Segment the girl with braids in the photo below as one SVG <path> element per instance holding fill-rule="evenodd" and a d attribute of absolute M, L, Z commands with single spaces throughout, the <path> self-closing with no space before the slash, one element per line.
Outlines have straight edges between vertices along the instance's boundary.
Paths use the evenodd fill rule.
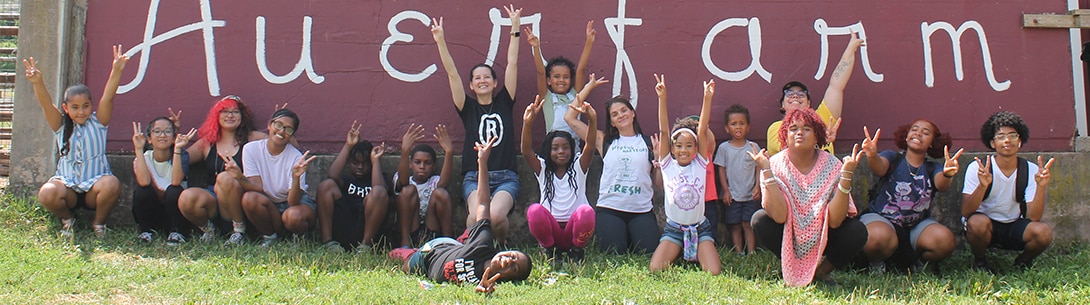
<path fill-rule="evenodd" d="M 714 242 L 711 225 L 705 216 L 705 193 L 708 183 L 716 183 L 707 179 L 707 167 L 714 148 L 714 138 L 707 136 L 712 100 L 715 88 L 715 81 L 703 82 L 704 94 L 699 121 L 688 118 L 681 119 L 670 129 L 669 124 L 664 76 L 655 75 L 657 83 L 655 88 L 659 99 L 658 107 L 660 131 L 670 130 L 670 135 L 661 137 L 652 135 L 652 141 L 662 175 L 667 223 L 659 243 L 651 259 L 649 268 L 653 272 L 665 270 L 681 255 L 685 260 L 699 262 L 702 269 L 716 276 L 723 270 Z"/>
<path fill-rule="evenodd" d="M 105 154 L 107 129 L 112 117 L 113 100 L 119 85 L 121 75 L 129 58 L 123 54 L 121 44 L 113 48 L 113 63 L 111 72 L 96 111 L 92 111 L 90 90 L 84 85 L 77 85 L 67 88 L 60 109 L 55 105 L 46 87 L 41 71 L 36 68 L 37 63 L 33 57 L 23 61 L 26 69 L 25 74 L 31 84 L 44 113 L 44 119 L 52 130 L 59 149 L 59 157 L 55 175 L 39 189 L 38 199 L 42 206 L 62 219 L 61 235 L 71 238 L 75 219 L 73 209 L 84 208 L 95 211 L 93 223 L 94 232 L 100 238 L 105 236 L 105 223 L 120 194 L 120 182 L 112 173 Z"/>
<path fill-rule="evenodd" d="M 569 132 L 559 130 L 549 131 L 536 154 L 532 149 L 532 135 L 531 130 L 535 117 L 541 113 L 542 106 L 546 101 L 539 96 L 525 109 L 521 147 L 522 153 L 529 167 L 534 173 L 539 185 L 541 202 L 530 205 L 527 210 L 527 219 L 530 232 L 544 249 L 549 259 L 556 262 L 558 251 L 567 251 L 569 259 L 580 263 L 584 257 L 584 248 L 589 242 L 594 232 L 595 222 L 594 211 L 586 197 L 586 173 L 590 167 L 597 136 L 596 131 L 591 129 L 581 153 L 575 154 L 578 144 Z M 604 78 L 595 80 L 593 73 L 591 81 L 576 98 L 579 106 L 569 105 L 570 109 L 586 116 L 591 126 L 596 126 L 596 112 L 584 100 L 594 86 L 605 82 Z M 536 156 L 537 161 L 531 161 L 530 156 Z"/>
<path fill-rule="evenodd" d="M 198 130 L 198 140 L 186 150 L 190 157 L 189 161 L 190 165 L 204 161 L 207 174 L 206 180 L 211 184 L 204 188 L 195 187 L 184 190 L 179 197 L 179 207 L 184 217 L 203 232 L 200 241 L 207 242 L 215 239 L 217 229 L 225 229 L 231 232 L 225 244 L 232 245 L 240 244 L 245 234 L 246 225 L 241 203 L 243 192 L 241 184 L 226 171 L 226 159 L 230 159 L 236 164 L 243 164 L 242 148 L 247 142 L 269 138 L 267 133 L 257 130 L 252 112 L 238 96 L 230 95 L 219 100 L 212 106 Z M 180 124 L 180 112 L 174 113 L 171 109 L 171 118 L 177 128 Z"/>

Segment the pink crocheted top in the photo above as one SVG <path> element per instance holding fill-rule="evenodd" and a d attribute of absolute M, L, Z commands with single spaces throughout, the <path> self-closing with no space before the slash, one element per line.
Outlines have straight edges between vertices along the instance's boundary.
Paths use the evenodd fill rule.
<path fill-rule="evenodd" d="M 784 229 L 781 254 L 782 271 L 785 283 L 789 286 L 804 286 L 809 284 L 813 279 L 817 266 L 821 262 L 826 245 L 828 228 L 827 219 L 828 204 L 837 191 L 836 186 L 839 180 L 842 162 L 832 155 L 820 150 L 816 163 L 808 174 L 803 174 L 791 163 L 788 157 L 790 151 L 786 150 L 770 158 L 771 169 L 786 199 L 788 214 Z M 848 213 L 850 217 L 857 214 L 857 210 L 849 195 Z"/>

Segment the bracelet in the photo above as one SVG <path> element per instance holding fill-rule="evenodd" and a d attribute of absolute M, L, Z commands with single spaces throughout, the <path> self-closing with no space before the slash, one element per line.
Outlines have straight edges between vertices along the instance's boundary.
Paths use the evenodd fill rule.
<path fill-rule="evenodd" d="M 771 172 L 771 169 L 761 169 L 759 172 L 759 176 L 762 177 L 763 177 L 763 174 L 767 172 Z M 771 178 L 771 175 L 770 176 Z"/>
<path fill-rule="evenodd" d="M 952 178 L 956 176 L 956 172 L 954 175 L 946 175 L 945 171 L 943 174 L 944 177 L 948 178 Z"/>
<path fill-rule="evenodd" d="M 845 194 L 849 194 L 850 196 L 851 188 L 844 188 L 838 181 L 837 186 L 839 191 Z"/>
<path fill-rule="evenodd" d="M 852 171 L 844 170 L 840 170 L 840 173 L 843 174 L 852 174 L 853 176 L 854 172 Z"/>
<path fill-rule="evenodd" d="M 848 181 L 852 181 L 852 178 L 848 177 L 844 177 L 842 176 L 841 175 L 840 180 Z"/>
<path fill-rule="evenodd" d="M 514 37 L 520 37 L 520 31 L 515 31 L 517 32 L 511 32 L 510 34 Z"/>
<path fill-rule="evenodd" d="M 762 179 L 761 183 L 764 187 L 765 186 L 776 184 L 776 180 L 775 177 L 769 177 L 771 178 L 763 179 Z"/>
<path fill-rule="evenodd" d="M 175 155 L 182 155 L 182 152 L 174 152 Z"/>

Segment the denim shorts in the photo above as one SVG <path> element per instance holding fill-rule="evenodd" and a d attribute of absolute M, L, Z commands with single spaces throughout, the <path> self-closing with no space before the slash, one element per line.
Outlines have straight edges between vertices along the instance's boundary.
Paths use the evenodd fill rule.
<path fill-rule="evenodd" d="M 301 198 L 300 203 L 310 207 L 310 208 L 316 212 L 316 207 L 315 200 L 311 197 L 308 194 L 304 193 Z M 288 202 L 280 202 L 274 203 L 278 209 L 281 214 L 290 207 Z"/>
<path fill-rule="evenodd" d="M 918 223 L 909 230 L 909 234 L 910 244 L 914 250 L 916 249 L 917 241 L 919 237 L 926 228 L 932 224 L 940 224 L 932 218 L 925 218 Z M 896 233 L 899 230 L 904 230 L 907 228 L 899 228 L 893 224 L 890 220 L 876 213 L 865 213 L 860 217 L 860 221 L 865 225 L 868 225 L 873 222 L 881 222 L 886 224 L 895 230 Z"/>
<path fill-rule="evenodd" d="M 668 220 L 664 229 L 663 234 L 659 241 L 668 241 L 683 247 L 683 239 L 684 233 L 680 225 L 672 221 Z M 714 242 L 713 231 L 711 225 L 706 218 L 696 225 L 698 234 L 698 242 L 710 241 Z"/>
<path fill-rule="evenodd" d="M 218 201 L 218 196 L 215 192 L 214 187 L 214 183 L 213 185 L 209 185 L 204 188 L 201 189 L 203 189 L 209 193 L 214 199 Z"/>
<path fill-rule="evenodd" d="M 516 171 L 512 170 L 496 170 L 488 172 L 489 178 L 489 183 L 490 195 L 493 196 L 500 191 L 507 191 L 512 197 L 517 199 L 520 191 L 519 178 Z M 468 171 L 465 176 L 462 187 L 463 193 L 463 199 L 466 200 L 470 194 L 478 189 L 478 171 Z"/>

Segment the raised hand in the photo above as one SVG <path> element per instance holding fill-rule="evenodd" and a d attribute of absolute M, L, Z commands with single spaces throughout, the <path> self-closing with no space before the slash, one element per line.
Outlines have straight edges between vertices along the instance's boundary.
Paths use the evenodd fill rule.
<path fill-rule="evenodd" d="M 28 58 L 30 59 L 24 59 L 23 61 L 25 68 L 25 74 L 27 78 L 31 83 L 36 84 L 43 82 L 41 74 L 41 71 L 36 68 L 36 63 L 37 63 L 33 57 Z"/>
<path fill-rule="evenodd" d="M 850 155 L 843 157 L 843 165 L 842 169 L 848 171 L 853 171 L 857 166 L 859 161 L 863 156 L 863 151 L 861 151 L 858 143 L 853 146 L 853 151 Z"/>
<path fill-rule="evenodd" d="M 584 102 L 577 106 L 573 104 L 569 104 L 569 108 L 574 111 L 578 112 L 582 115 L 592 119 L 596 119 L 596 112 L 592 106 L 588 102 Z"/>
<path fill-rule="evenodd" d="M 513 4 L 504 7 L 510 19 L 512 26 L 517 28 L 520 24 L 521 12 L 522 8 L 515 9 Z"/>
<path fill-rule="evenodd" d="M 435 127 L 435 133 L 433 136 L 437 141 L 443 150 L 445 154 L 449 154 L 453 152 L 453 146 L 451 138 L 448 133 L 445 125 L 440 124 Z"/>
<path fill-rule="evenodd" d="M 185 147 L 196 133 L 198 129 L 192 128 L 189 132 L 185 134 L 180 134 L 176 135 L 175 144 L 175 150 L 181 149 Z"/>
<path fill-rule="evenodd" d="M 372 149 L 370 157 L 372 161 L 372 164 L 376 164 L 377 161 L 382 157 L 386 150 L 386 147 L 384 142 L 376 146 Z"/>
<path fill-rule="evenodd" d="M 704 94 L 706 96 L 710 96 L 714 95 L 715 89 L 715 83 L 713 78 L 712 80 L 703 82 Z"/>
<path fill-rule="evenodd" d="M 990 163 L 990 157 L 986 157 L 986 161 L 982 162 L 978 158 L 974 157 L 974 161 L 979 165 L 978 170 L 978 175 L 979 185 L 983 186 L 990 185 L 992 181 L 992 177 Z"/>
<path fill-rule="evenodd" d="M 1038 172 L 1035 176 L 1035 180 L 1038 186 L 1041 187 L 1047 186 L 1050 181 L 1051 177 L 1051 168 L 1056 159 L 1050 158 L 1048 162 L 1040 166 Z M 1038 156 L 1037 160 L 1037 164 L 1042 164 L 1043 160 L 1043 156 Z"/>
<path fill-rule="evenodd" d="M 354 120 L 346 136 L 345 146 L 352 147 L 359 143 L 360 135 L 359 131 L 363 124 L 357 124 L 358 121 Z"/>
<path fill-rule="evenodd" d="M 964 150 L 963 148 L 958 150 L 952 157 L 949 152 L 948 146 L 944 146 L 944 159 L 945 159 L 943 171 L 943 175 L 947 177 L 952 177 L 958 173 L 959 169 L 959 165 L 958 158 L 960 157 Z"/>
<path fill-rule="evenodd" d="M 770 165 L 769 156 L 766 149 L 761 149 L 758 151 L 755 147 L 750 151 L 746 152 L 749 157 L 753 160 L 759 169 L 769 169 Z"/>
<path fill-rule="evenodd" d="M 874 157 L 878 156 L 877 143 L 880 135 L 881 129 L 877 129 L 873 137 L 871 137 L 868 127 L 864 125 L 863 129 L 864 129 L 865 136 L 862 142 L 862 149 L 867 157 Z"/>
<path fill-rule="evenodd" d="M 658 161 L 664 157 L 660 155 L 660 145 L 661 147 L 660 138 L 660 133 L 655 133 L 650 136 L 652 145 L 653 152 L 655 156 L 653 163 L 655 167 L 659 167 Z"/>
<path fill-rule="evenodd" d="M 288 103 L 286 101 L 285 103 L 281 105 L 279 104 L 274 104 L 274 112 L 282 109 L 286 109 L 288 107 Z"/>
<path fill-rule="evenodd" d="M 180 110 L 177 112 L 173 112 L 172 108 L 168 107 L 168 112 L 169 114 L 168 119 L 171 121 L 175 128 L 175 130 L 180 130 L 181 128 L 181 115 L 182 111 Z"/>
<path fill-rule="evenodd" d="M 527 105 L 523 118 L 524 120 L 524 125 L 528 125 L 532 123 L 534 119 L 541 111 L 544 101 L 544 100 L 540 95 L 536 95 L 532 103 Z"/>
<path fill-rule="evenodd" d="M 498 272 L 493 274 L 491 271 L 491 265 L 485 269 L 484 275 L 491 275 L 486 278 L 481 280 L 478 285 L 475 289 L 475 291 L 481 293 L 490 294 L 495 291 L 495 287 L 496 283 L 499 279 L 502 274 Z"/>
<path fill-rule="evenodd" d="M 588 84 L 587 82 L 586 87 L 593 88 L 597 87 L 599 85 L 609 83 L 609 79 L 608 81 L 605 77 L 596 78 L 596 74 L 592 72 L 589 76 Z"/>
<path fill-rule="evenodd" d="M 592 20 L 587 22 L 586 29 L 586 42 L 589 44 L 593 44 L 596 38 L 596 31 L 593 27 L 593 25 L 594 21 Z"/>
<path fill-rule="evenodd" d="M 405 134 L 403 135 L 401 148 L 403 152 L 407 152 L 411 150 L 416 141 L 423 139 L 423 126 L 411 123 Z"/>
<path fill-rule="evenodd" d="M 133 134 L 132 141 L 134 145 L 134 151 L 138 154 L 142 152 L 144 148 L 146 143 L 146 136 L 142 130 L 141 123 L 137 122 L 133 122 Z"/>
<path fill-rule="evenodd" d="M 529 26 L 523 28 L 526 36 L 526 41 L 533 47 L 540 47 L 540 43 L 539 39 L 533 32 L 531 27 Z"/>
<path fill-rule="evenodd" d="M 478 153 L 478 160 L 485 162 L 487 162 L 490 153 L 493 146 L 498 141 L 499 137 L 490 137 L 485 143 L 479 142 L 475 143 L 475 149 Z"/>
<path fill-rule="evenodd" d="M 658 96 L 665 96 L 666 94 L 666 86 L 664 80 L 664 75 L 654 74 L 656 81 L 655 89 Z"/>
<path fill-rule="evenodd" d="M 309 162 L 310 162 L 317 158 L 317 156 L 309 156 L 310 150 L 304 152 L 302 156 L 296 163 L 292 168 L 292 174 L 294 178 L 298 179 L 301 175 L 305 173 L 308 167 Z"/>
<path fill-rule="evenodd" d="M 861 46 L 865 46 L 866 44 L 865 40 L 860 38 L 857 32 L 853 31 L 851 33 L 851 39 L 849 43 L 849 45 L 856 49 L 857 49 Z"/>
<path fill-rule="evenodd" d="M 831 128 L 826 129 L 826 137 L 827 143 L 834 143 L 837 137 L 837 132 L 841 124 L 842 120 L 842 118 L 837 118 L 835 122 Z"/>
<path fill-rule="evenodd" d="M 434 40 L 437 42 L 445 41 L 443 23 L 443 18 L 441 17 L 437 20 L 432 17 L 431 28 L 431 32 Z"/>
<path fill-rule="evenodd" d="M 114 71 L 122 71 L 125 67 L 126 64 L 129 59 L 128 55 L 124 55 L 123 49 L 122 45 L 118 44 L 118 45 L 113 46 L 113 58 L 114 58 L 112 66 Z"/>
<path fill-rule="evenodd" d="M 224 172 L 226 172 L 236 179 L 240 180 L 244 178 L 243 174 L 239 166 L 234 160 L 232 156 L 228 155 L 219 154 L 219 156 L 224 162 Z"/>

